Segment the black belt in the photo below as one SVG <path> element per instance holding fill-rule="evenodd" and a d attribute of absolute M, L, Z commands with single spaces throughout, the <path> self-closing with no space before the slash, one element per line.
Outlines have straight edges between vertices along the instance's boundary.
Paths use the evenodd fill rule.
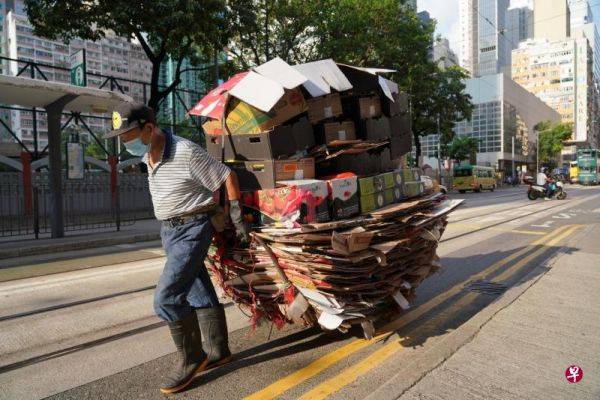
<path fill-rule="evenodd" d="M 178 217 L 175 217 L 162 221 L 163 225 L 167 227 L 172 228 L 179 226 L 191 221 L 198 220 L 203 219 L 201 218 L 207 217 L 207 213 L 196 213 Z"/>

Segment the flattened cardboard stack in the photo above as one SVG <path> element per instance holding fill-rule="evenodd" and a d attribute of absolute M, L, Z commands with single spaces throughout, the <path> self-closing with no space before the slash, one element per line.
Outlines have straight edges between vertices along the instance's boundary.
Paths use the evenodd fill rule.
<path fill-rule="evenodd" d="M 441 267 L 435 250 L 446 226 L 446 217 L 461 201 L 448 201 L 439 193 L 387 206 L 362 216 L 334 222 L 307 224 L 291 229 L 266 227 L 257 232 L 258 240 L 248 249 L 227 248 L 212 252 L 206 262 L 218 279 L 224 291 L 257 319 L 266 318 L 279 324 L 290 322 L 318 325 L 325 329 L 346 331 L 352 324 L 361 324 L 367 337 L 372 336 L 374 322 L 381 317 L 396 314 L 408 309 L 420 283 Z M 279 276 L 280 269 L 284 272 L 288 282 Z"/>

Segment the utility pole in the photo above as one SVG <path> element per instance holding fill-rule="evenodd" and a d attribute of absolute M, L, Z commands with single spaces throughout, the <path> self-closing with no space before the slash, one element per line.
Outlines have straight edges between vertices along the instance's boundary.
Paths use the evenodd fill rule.
<path fill-rule="evenodd" d="M 441 141 L 440 122 L 440 118 L 438 113 L 437 124 L 437 132 L 438 136 L 437 151 L 438 171 L 440 184 L 442 183 L 442 179 L 441 160 Z"/>
<path fill-rule="evenodd" d="M 515 178 L 515 148 L 514 150 L 515 142 L 515 138 L 513 135 L 512 140 L 512 173 L 513 181 Z"/>
<path fill-rule="evenodd" d="M 540 145 L 539 140 L 539 130 L 536 130 L 536 175 L 539 171 L 539 149 Z"/>

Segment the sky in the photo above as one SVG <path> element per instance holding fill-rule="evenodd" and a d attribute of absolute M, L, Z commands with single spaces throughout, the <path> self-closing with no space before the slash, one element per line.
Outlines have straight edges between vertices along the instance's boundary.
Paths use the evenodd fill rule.
<path fill-rule="evenodd" d="M 458 56 L 460 38 L 459 31 L 459 27 L 458 6 L 459 0 L 417 0 L 417 7 L 419 12 L 425 10 L 430 13 L 431 17 L 437 20 L 437 25 L 436 34 L 440 34 L 445 37 L 450 41 L 450 46 Z M 596 1 L 590 1 L 593 5 L 593 12 L 597 25 L 600 20 L 600 2 Z M 512 0 L 511 5 L 516 6 L 524 5 L 528 4 L 530 0 Z"/>

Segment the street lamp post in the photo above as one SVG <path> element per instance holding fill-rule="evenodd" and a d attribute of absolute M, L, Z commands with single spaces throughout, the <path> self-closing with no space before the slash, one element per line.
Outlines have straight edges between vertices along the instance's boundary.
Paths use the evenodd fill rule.
<path fill-rule="evenodd" d="M 515 148 L 514 150 L 515 142 L 515 138 L 513 135 L 512 140 L 512 173 L 513 181 L 515 178 Z"/>

